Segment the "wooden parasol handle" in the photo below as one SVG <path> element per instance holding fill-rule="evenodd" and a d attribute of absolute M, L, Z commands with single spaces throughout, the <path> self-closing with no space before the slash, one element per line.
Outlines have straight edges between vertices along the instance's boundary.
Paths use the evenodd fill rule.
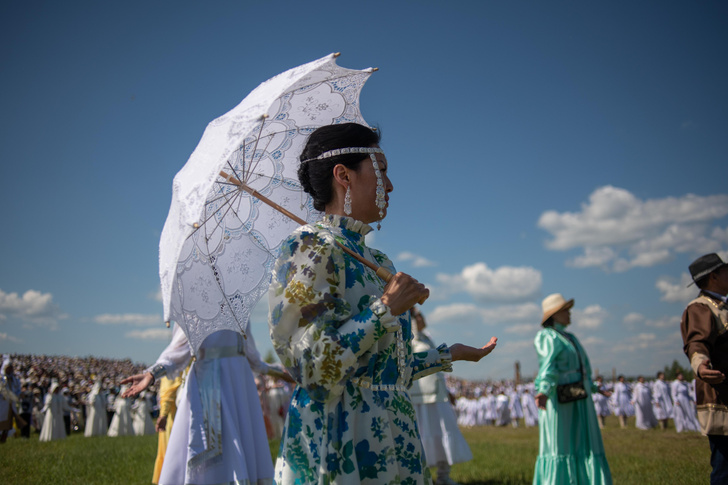
<path fill-rule="evenodd" d="M 302 225 L 308 224 L 306 221 L 256 191 L 241 181 L 223 171 L 218 174 L 229 182 L 239 187 L 251 195 L 257 198 L 262 202 L 277 210 L 298 223 Z M 374 271 L 383 281 L 388 283 L 393 276 L 388 270 L 371 262 L 343 245 L 337 241 L 334 242 L 345 252 Z"/>

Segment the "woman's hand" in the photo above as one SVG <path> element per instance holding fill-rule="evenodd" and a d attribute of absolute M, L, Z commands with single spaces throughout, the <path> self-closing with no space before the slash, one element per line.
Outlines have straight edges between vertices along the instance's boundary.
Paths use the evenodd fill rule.
<path fill-rule="evenodd" d="M 404 273 L 398 271 L 386 285 L 384 293 L 381 298 L 382 303 L 389 307 L 393 315 L 400 315 L 409 310 L 416 304 L 424 302 L 429 296 L 429 290 L 415 279 Z"/>
<path fill-rule="evenodd" d="M 165 431 L 166 427 L 167 417 L 166 415 L 164 416 L 159 416 L 156 422 L 155 427 L 156 432 L 158 432 Z"/>
<path fill-rule="evenodd" d="M 131 384 L 130 388 L 125 391 L 121 396 L 122 398 L 133 397 L 137 396 L 141 392 L 145 390 L 153 383 L 154 379 L 151 373 L 147 372 L 148 373 L 139 374 L 126 378 L 119 383 L 122 384 Z"/>
<path fill-rule="evenodd" d="M 477 348 L 458 343 L 448 346 L 452 357 L 452 361 L 468 361 L 477 362 L 488 354 L 496 347 L 497 341 L 497 337 L 492 337 L 487 345 L 480 348 Z"/>
<path fill-rule="evenodd" d="M 546 410 L 546 405 L 548 398 L 547 394 L 540 393 L 535 396 L 535 401 L 538 408 L 541 409 Z"/>

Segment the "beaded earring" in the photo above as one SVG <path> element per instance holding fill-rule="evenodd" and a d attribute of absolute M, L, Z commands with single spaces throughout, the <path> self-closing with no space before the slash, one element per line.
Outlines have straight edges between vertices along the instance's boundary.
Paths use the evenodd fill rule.
<path fill-rule="evenodd" d="M 351 195 L 350 186 L 347 186 L 347 189 L 345 194 L 344 207 L 344 211 L 345 215 L 350 216 L 352 212 L 351 201 Z"/>

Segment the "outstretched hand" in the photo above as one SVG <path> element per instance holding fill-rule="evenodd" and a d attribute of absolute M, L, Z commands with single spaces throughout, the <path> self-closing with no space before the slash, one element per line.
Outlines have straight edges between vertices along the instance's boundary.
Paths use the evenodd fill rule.
<path fill-rule="evenodd" d="M 463 344 L 457 343 L 450 346 L 449 349 L 452 357 L 452 361 L 466 361 L 477 362 L 490 353 L 496 346 L 498 338 L 492 337 L 488 344 L 480 348 L 473 347 Z"/>
<path fill-rule="evenodd" d="M 122 398 L 135 397 L 141 392 L 145 390 L 153 383 L 154 379 L 151 373 L 147 372 L 148 373 L 139 374 L 131 376 L 120 381 L 120 384 L 130 384 L 130 386 L 121 396 Z"/>
<path fill-rule="evenodd" d="M 697 374 L 700 379 L 709 384 L 720 384 L 725 380 L 725 376 L 720 370 L 716 370 L 711 368 L 710 360 L 707 360 L 699 365 Z"/>

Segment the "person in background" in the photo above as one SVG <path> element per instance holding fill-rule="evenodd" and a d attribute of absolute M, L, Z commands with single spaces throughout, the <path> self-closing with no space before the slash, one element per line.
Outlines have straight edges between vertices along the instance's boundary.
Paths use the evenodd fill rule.
<path fill-rule="evenodd" d="M 627 418 L 634 415 L 634 407 L 632 404 L 632 392 L 623 375 L 619 375 L 618 380 L 614 386 L 613 396 L 614 402 L 614 414 L 618 416 L 620 427 L 625 429 L 627 426 Z"/>
<path fill-rule="evenodd" d="M 63 417 L 65 412 L 78 411 L 69 407 L 67 401 L 61 394 L 61 389 L 58 381 L 52 381 L 51 386 L 46 398 L 44 407 L 42 411 L 45 413 L 39 441 L 44 442 L 67 438 L 66 437 L 65 425 Z"/>
<path fill-rule="evenodd" d="M 470 448 L 457 425 L 457 419 L 451 401 L 451 397 L 449 393 L 442 372 L 423 377 L 413 382 L 409 392 L 415 411 L 428 467 L 436 467 L 437 473 L 436 485 L 458 485 L 455 481 L 450 478 L 450 470 L 452 465 L 469 461 L 473 458 Z M 438 348 L 426 331 L 426 321 L 419 309 L 415 306 L 410 310 L 416 324 L 413 328 L 414 336 L 412 343 L 413 352 L 425 352 Z"/>
<path fill-rule="evenodd" d="M 84 437 L 99 436 L 105 436 L 108 430 L 108 425 L 106 409 L 106 399 L 101 387 L 101 381 L 97 380 L 94 384 L 91 391 L 86 398 L 87 406 L 88 407 L 86 424 L 84 432 Z"/>
<path fill-rule="evenodd" d="M 575 335 L 566 331 L 571 322 L 570 312 L 575 300 L 566 301 L 560 293 L 548 295 L 542 302 L 542 329 L 536 335 L 534 344 L 539 360 L 539 371 L 534 383 L 537 393 L 535 400 L 539 408 L 539 455 L 536 462 L 533 481 L 533 485 L 589 484 L 612 484 L 611 472 L 607 460 L 593 402 L 590 398 L 592 392 L 598 392 L 598 388 L 591 381 L 591 369 L 588 356 Z"/>
<path fill-rule="evenodd" d="M 636 428 L 645 430 L 657 427 L 657 420 L 654 415 L 653 410 L 653 399 L 651 386 L 645 382 L 644 376 L 639 376 L 638 381 L 633 390 L 633 404 L 635 408 L 636 420 Z"/>
<path fill-rule="evenodd" d="M 656 376 L 656 380 L 653 384 L 652 390 L 653 400 L 653 411 L 662 431 L 667 429 L 667 423 L 672 414 L 672 407 L 673 407 L 670 390 L 670 386 L 665 381 L 665 373 L 660 371 Z"/>
<path fill-rule="evenodd" d="M 10 360 L 9 356 L 5 356 L 0 371 L 0 443 L 4 443 L 13 427 L 14 419 L 20 427 L 24 424 L 18 413 L 17 408 L 19 398 L 22 388 L 20 381 L 15 375 L 13 366 Z"/>
<path fill-rule="evenodd" d="M 728 294 L 728 266 L 715 252 L 699 257 L 688 267 L 693 281 L 700 290 L 699 296 L 689 303 L 682 316 L 681 327 L 685 353 L 690 361 L 696 380 L 696 391 L 697 413 L 702 433 L 708 436 L 711 450 L 711 483 L 728 483 L 728 383 L 724 380 L 728 369 L 728 307 L 726 295 Z"/>
<path fill-rule="evenodd" d="M 594 392 L 592 395 L 592 399 L 594 403 L 600 429 L 603 429 L 605 425 L 605 420 L 606 416 L 610 415 L 611 411 L 609 407 L 609 397 L 612 393 L 607 391 L 604 385 L 602 376 L 597 376 L 595 380 L 595 385 L 597 386 L 598 392 Z"/>
<path fill-rule="evenodd" d="M 178 391 L 182 383 L 183 377 L 189 370 L 189 367 L 181 374 L 172 379 L 166 376 L 160 377 L 158 398 L 159 404 L 159 416 L 155 424 L 155 429 L 158 433 L 158 443 L 157 454 L 154 467 L 152 483 L 159 484 L 159 479 L 161 472 L 177 408 L 176 403 Z"/>

